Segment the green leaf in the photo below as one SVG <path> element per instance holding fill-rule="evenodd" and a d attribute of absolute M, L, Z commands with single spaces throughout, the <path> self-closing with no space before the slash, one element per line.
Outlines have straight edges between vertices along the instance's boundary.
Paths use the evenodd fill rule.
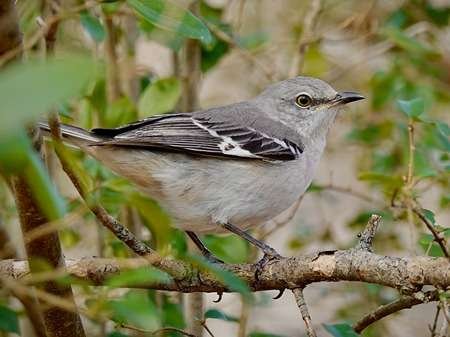
<path fill-rule="evenodd" d="M 3 305 L 0 305 L 0 331 L 9 332 L 13 333 L 20 334 L 19 323 L 18 316 L 16 312 Z"/>
<path fill-rule="evenodd" d="M 156 268 L 150 266 L 148 267 L 142 267 L 130 270 L 122 271 L 119 275 L 115 275 L 111 277 L 106 281 L 106 285 L 113 287 L 121 287 L 125 286 L 130 287 L 136 287 L 140 285 L 156 284 L 165 283 L 169 283 L 171 279 L 170 275 Z"/>
<path fill-rule="evenodd" d="M 218 319 L 230 322 L 239 322 L 239 320 L 237 317 L 231 316 L 227 314 L 220 310 L 216 309 L 210 309 L 205 313 L 204 317 L 207 318 Z"/>
<path fill-rule="evenodd" d="M 435 123 L 436 127 L 441 134 L 445 137 L 449 137 L 450 135 L 450 128 L 448 124 L 444 122 L 440 121 L 436 121 Z"/>
<path fill-rule="evenodd" d="M 333 336 L 336 337 L 356 337 L 360 336 L 360 335 L 356 333 L 350 325 L 346 323 L 342 323 L 340 324 L 323 324 L 325 329 Z"/>
<path fill-rule="evenodd" d="M 229 263 L 243 263 L 247 261 L 248 251 L 248 246 L 244 240 L 239 237 L 235 235 L 220 236 L 212 235 L 207 235 L 203 237 L 204 242 L 211 251 L 215 255 L 221 259 Z"/>
<path fill-rule="evenodd" d="M 410 100 L 397 100 L 400 110 L 404 113 L 410 118 L 417 120 L 419 116 L 423 114 L 424 112 L 425 106 L 424 101 L 422 98 L 418 97 Z"/>
<path fill-rule="evenodd" d="M 128 196 L 129 203 L 139 211 L 144 221 L 144 225 L 151 231 L 153 238 L 156 242 L 156 246 L 159 251 L 165 254 L 170 246 L 172 238 L 173 229 L 170 225 L 171 221 L 169 217 L 159 205 L 153 200 L 139 193 L 133 193 Z"/>
<path fill-rule="evenodd" d="M 238 292 L 243 295 L 246 300 L 252 300 L 252 295 L 248 286 L 244 281 L 230 271 L 223 269 L 219 266 L 210 263 L 202 257 L 196 256 L 190 256 L 191 261 L 199 266 L 199 267 L 209 271 L 212 273 L 232 291 Z"/>
<path fill-rule="evenodd" d="M 139 116 L 141 117 L 145 117 L 168 112 L 174 109 L 181 95 L 181 86 L 179 81 L 175 78 L 166 78 L 157 80 L 148 86 L 142 94 L 139 100 L 138 106 Z"/>
<path fill-rule="evenodd" d="M 45 61 L 32 61 L 22 64 L 16 64 L 7 68 L 0 73 L 0 134 L 3 139 L 15 134 L 19 128 L 43 114 L 56 105 L 80 93 L 81 90 L 93 73 L 93 64 L 91 60 L 85 57 L 70 56 L 63 58 L 52 58 Z"/>
<path fill-rule="evenodd" d="M 426 209 L 422 209 L 422 212 L 426 219 L 430 221 L 434 226 L 436 222 L 435 218 L 435 214 L 430 210 Z"/>
<path fill-rule="evenodd" d="M 174 303 L 170 302 L 175 300 L 169 296 L 163 294 L 162 317 L 162 325 L 165 326 L 175 327 L 180 329 L 184 329 L 186 325 L 183 314 L 183 306 L 179 303 Z M 170 333 L 169 336 L 177 337 L 180 336 L 178 333 Z"/>
<path fill-rule="evenodd" d="M 444 253 L 441 248 L 439 244 L 434 240 L 434 236 L 431 234 L 421 234 L 421 235 L 418 242 L 422 249 L 424 253 L 428 253 L 428 256 L 437 257 L 443 257 Z M 445 230 L 444 233 L 445 237 L 448 237 L 450 234 L 450 230 Z"/>
<path fill-rule="evenodd" d="M 83 27 L 88 33 L 93 40 L 98 43 L 103 41 L 105 37 L 105 31 L 103 26 L 98 18 L 92 15 L 85 11 L 80 14 L 80 20 L 81 24 Z"/>
<path fill-rule="evenodd" d="M 202 45 L 201 68 L 203 72 L 205 72 L 212 68 L 219 62 L 221 58 L 227 54 L 230 49 L 228 43 L 225 42 L 219 39 L 215 39 L 214 43 L 210 45 L 206 46 Z"/>
<path fill-rule="evenodd" d="M 121 97 L 108 106 L 106 115 L 104 117 L 104 125 L 107 127 L 116 127 L 122 125 L 127 124 L 137 119 L 137 115 L 135 106 L 128 97 Z"/>
<path fill-rule="evenodd" d="M 108 306 L 113 314 L 113 320 L 121 324 L 129 324 L 147 330 L 156 330 L 160 325 L 160 319 L 156 305 L 149 297 L 147 292 L 140 290 L 131 290 L 120 299 L 109 301 Z"/>
<path fill-rule="evenodd" d="M 127 0 L 127 3 L 143 17 L 153 24 L 161 28 L 177 32 L 179 35 L 195 39 L 198 39 L 205 43 L 210 43 L 212 39 L 211 33 L 203 22 L 189 11 L 177 5 L 175 2 L 167 0 Z"/>

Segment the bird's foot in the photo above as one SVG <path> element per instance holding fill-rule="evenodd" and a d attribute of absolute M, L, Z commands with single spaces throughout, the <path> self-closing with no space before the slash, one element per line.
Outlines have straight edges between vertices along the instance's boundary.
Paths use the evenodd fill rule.
<path fill-rule="evenodd" d="M 256 281 L 260 281 L 260 276 L 265 266 L 270 263 L 270 262 L 279 260 L 283 258 L 276 250 L 272 248 L 267 246 L 264 250 L 264 254 L 262 258 L 255 264 L 255 275 Z"/>

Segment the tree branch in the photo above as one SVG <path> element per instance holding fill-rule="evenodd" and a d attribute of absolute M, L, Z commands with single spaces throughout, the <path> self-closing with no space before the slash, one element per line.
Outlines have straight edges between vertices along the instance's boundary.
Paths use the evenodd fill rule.
<path fill-rule="evenodd" d="M 421 292 L 408 296 L 404 296 L 390 303 L 381 306 L 374 311 L 365 316 L 353 325 L 353 329 L 358 333 L 360 333 L 366 328 L 370 325 L 378 321 L 387 316 L 404 309 L 407 309 L 419 304 L 426 303 L 439 300 L 439 296 L 437 291 L 430 291 L 425 293 Z"/>
<path fill-rule="evenodd" d="M 398 257 L 384 256 L 361 250 L 350 249 L 331 252 L 316 253 L 295 257 L 283 258 L 266 266 L 260 274 L 258 280 L 255 279 L 255 264 L 235 264 L 223 265 L 223 269 L 230 271 L 247 283 L 253 291 L 277 290 L 284 288 L 293 289 L 317 282 L 357 281 L 382 285 L 398 289 L 405 293 L 417 291 L 427 284 L 444 289 L 450 286 L 450 265 L 446 258 L 419 257 Z M 172 280 L 167 282 L 146 282 L 142 284 L 123 285 L 132 288 L 145 288 L 189 293 L 194 292 L 230 292 L 227 286 L 209 271 L 201 270 L 194 270 L 192 266 L 187 263 L 166 258 L 153 263 L 145 258 L 133 258 L 121 260 L 117 259 L 85 258 L 81 259 L 66 259 L 67 271 L 72 276 L 89 282 L 93 285 L 104 285 L 106 279 L 125 270 L 146 266 L 150 264 L 162 266 L 164 270 L 172 275 Z M 11 277 L 19 281 L 29 274 L 29 269 L 26 261 L 5 260 L 0 262 L 0 277 Z"/>

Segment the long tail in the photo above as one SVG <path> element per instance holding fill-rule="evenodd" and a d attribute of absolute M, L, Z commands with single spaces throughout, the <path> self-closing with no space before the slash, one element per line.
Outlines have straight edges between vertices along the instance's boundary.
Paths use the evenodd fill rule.
<path fill-rule="evenodd" d="M 63 135 L 64 140 L 71 144 L 78 146 L 82 146 L 91 145 L 97 142 L 105 140 L 104 138 L 97 136 L 90 132 L 84 129 L 74 126 L 66 124 L 61 124 L 60 126 L 62 137 Z M 39 122 L 38 125 L 40 129 L 44 134 L 49 135 L 50 133 L 50 127 L 47 123 L 43 122 Z"/>

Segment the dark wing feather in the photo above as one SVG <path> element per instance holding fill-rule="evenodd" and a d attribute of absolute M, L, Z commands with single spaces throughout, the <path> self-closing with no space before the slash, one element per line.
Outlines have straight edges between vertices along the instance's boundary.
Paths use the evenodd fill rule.
<path fill-rule="evenodd" d="M 300 146 L 286 139 L 279 139 L 269 136 L 250 127 L 235 125 L 231 122 L 213 121 L 205 117 L 188 114 L 170 114 L 150 118 L 115 129 L 92 129 L 93 134 L 101 136 L 111 137 L 111 139 L 94 145 L 114 145 L 166 149 L 166 150 L 212 156 L 257 159 L 284 160 L 296 160 L 303 150 Z"/>

